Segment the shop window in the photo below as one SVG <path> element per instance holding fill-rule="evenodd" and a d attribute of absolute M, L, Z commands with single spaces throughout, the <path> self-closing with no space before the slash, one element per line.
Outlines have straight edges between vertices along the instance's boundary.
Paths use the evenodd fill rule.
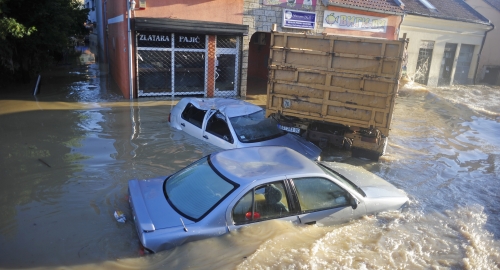
<path fill-rule="evenodd" d="M 175 53 L 175 65 L 174 69 L 175 83 L 175 92 L 203 92 L 205 85 L 205 52 L 199 52 L 179 51 Z"/>

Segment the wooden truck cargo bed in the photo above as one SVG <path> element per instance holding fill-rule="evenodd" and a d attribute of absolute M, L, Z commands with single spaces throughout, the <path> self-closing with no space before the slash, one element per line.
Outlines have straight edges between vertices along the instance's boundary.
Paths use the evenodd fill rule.
<path fill-rule="evenodd" d="M 378 129 L 384 136 L 389 136 L 389 130 L 396 97 L 406 43 L 405 40 L 389 40 L 374 38 L 362 38 L 346 36 L 317 36 L 293 33 L 284 33 L 272 32 L 270 49 L 267 115 L 279 112 L 283 115 L 339 124 L 354 128 Z"/>

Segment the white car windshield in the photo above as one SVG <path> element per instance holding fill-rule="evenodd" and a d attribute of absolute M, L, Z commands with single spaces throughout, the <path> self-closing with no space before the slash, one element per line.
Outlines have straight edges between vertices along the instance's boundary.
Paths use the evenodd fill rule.
<path fill-rule="evenodd" d="M 233 190 L 237 187 L 236 184 L 227 181 L 217 174 L 209 164 L 208 157 L 204 157 L 168 178 L 164 186 L 167 198 L 174 208 L 182 214 L 194 220 L 199 220 L 219 203 Z"/>
<path fill-rule="evenodd" d="M 230 120 L 237 137 L 240 142 L 248 143 L 264 141 L 282 136 L 287 133 L 286 132 L 278 128 L 278 122 L 271 118 L 266 118 L 264 110 L 262 110 L 251 114 L 235 117 L 231 117 Z"/>

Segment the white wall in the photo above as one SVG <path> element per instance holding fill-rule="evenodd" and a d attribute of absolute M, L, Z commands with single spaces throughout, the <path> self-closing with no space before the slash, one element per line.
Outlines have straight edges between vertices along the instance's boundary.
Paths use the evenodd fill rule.
<path fill-rule="evenodd" d="M 417 62 L 421 41 L 427 40 L 431 41 L 435 41 L 428 83 L 429 86 L 437 86 L 442 62 L 446 43 L 457 43 L 457 48 L 452 73 L 451 82 L 453 82 L 457 60 L 459 55 L 461 44 L 475 45 L 473 57 L 468 75 L 468 79 L 473 80 L 477 64 L 478 56 L 485 31 L 489 28 L 486 25 L 447 20 L 411 15 L 404 17 L 399 34 L 401 38 L 405 32 L 410 40 L 408 47 L 408 54 L 407 73 L 409 77 L 413 79 L 416 69 Z"/>
<path fill-rule="evenodd" d="M 486 40 L 480 57 L 479 64 L 478 74 L 476 76 L 479 81 L 485 77 L 486 66 L 500 66 L 500 11 L 494 8 L 482 0 L 466 0 L 467 4 L 468 4 L 492 22 L 495 27 L 492 31 L 487 34 Z"/>

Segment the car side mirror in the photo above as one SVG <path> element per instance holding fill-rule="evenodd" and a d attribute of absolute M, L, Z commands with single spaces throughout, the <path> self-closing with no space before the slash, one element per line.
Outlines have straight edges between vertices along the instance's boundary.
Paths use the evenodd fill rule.
<path fill-rule="evenodd" d="M 356 209 L 359 203 L 359 202 L 355 197 L 350 194 L 349 195 L 349 203 L 353 209 Z"/>

